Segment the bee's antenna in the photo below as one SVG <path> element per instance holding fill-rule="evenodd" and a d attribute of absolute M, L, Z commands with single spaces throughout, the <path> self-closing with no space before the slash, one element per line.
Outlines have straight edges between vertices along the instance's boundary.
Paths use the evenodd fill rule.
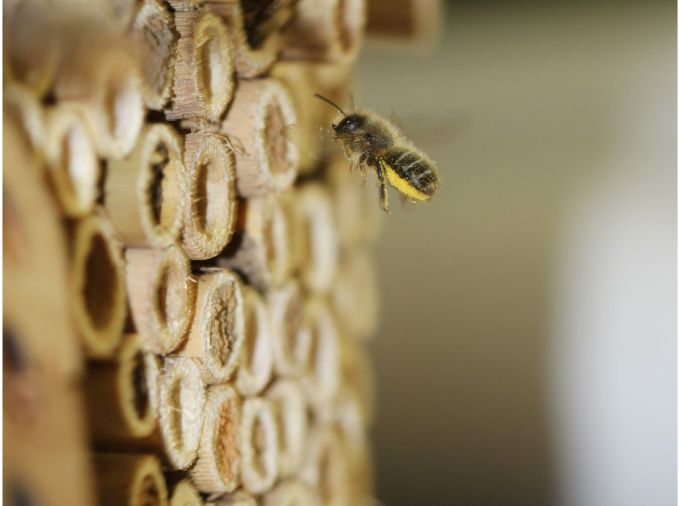
<path fill-rule="evenodd" d="M 345 116 L 347 115 L 339 106 L 328 98 L 321 95 L 317 93 L 314 93 L 314 96 L 319 99 L 324 101 L 337 109 Z"/>

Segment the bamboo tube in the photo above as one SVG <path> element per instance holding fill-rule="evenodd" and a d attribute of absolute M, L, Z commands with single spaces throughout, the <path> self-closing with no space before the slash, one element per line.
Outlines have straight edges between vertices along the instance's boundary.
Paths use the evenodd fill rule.
<path fill-rule="evenodd" d="M 71 277 L 72 297 L 74 314 L 76 326 L 89 354 L 96 357 L 105 357 L 110 355 L 120 342 L 126 315 L 126 303 L 124 269 L 124 264 L 120 246 L 114 236 L 109 222 L 99 215 L 93 215 L 78 222 L 74 230 Z"/>
<path fill-rule="evenodd" d="M 144 348 L 155 353 L 168 353 L 176 349 L 183 343 L 193 318 L 196 290 L 195 281 L 191 278 L 190 261 L 178 246 L 173 246 L 164 250 L 140 249 L 127 249 L 126 254 L 126 275 L 132 316 Z"/>
<path fill-rule="evenodd" d="M 157 423 L 156 401 L 151 401 L 157 394 L 160 373 L 157 360 L 142 351 L 138 336 L 130 333 L 124 339 L 113 362 L 96 362 L 91 365 L 84 387 L 85 396 L 89 413 L 90 428 L 94 441 L 116 442 L 121 441 L 125 442 L 150 435 Z"/>
<path fill-rule="evenodd" d="M 3 285 L 6 296 L 3 302 L 6 324 L 12 320 L 16 335 L 22 335 L 22 345 L 30 361 L 41 369 L 72 380 L 81 371 L 82 355 L 80 343 L 75 334 L 69 306 L 70 300 L 62 295 L 68 291 L 68 265 L 65 236 L 59 211 L 42 178 L 40 161 L 9 114 L 3 121 L 3 223 L 3 260 L 4 272 Z M 44 252 L 49 252 L 49 261 L 45 261 Z"/>
<path fill-rule="evenodd" d="M 366 425 L 369 426 L 373 423 L 374 415 L 375 381 L 373 374 L 373 370 L 369 356 L 365 346 L 353 339 L 346 338 L 341 340 L 341 349 L 342 381 L 344 386 L 353 390 L 356 394 L 361 407 L 362 416 Z"/>
<path fill-rule="evenodd" d="M 160 425 L 165 451 L 171 465 L 175 469 L 187 469 L 196 460 L 204 414 L 205 396 L 205 387 L 201 380 L 200 368 L 196 360 L 184 358 L 166 358 L 160 389 L 159 416 Z"/>
<path fill-rule="evenodd" d="M 367 32 L 372 36 L 387 37 L 425 46 L 431 45 L 440 36 L 442 24 L 441 24 L 443 4 L 442 0 L 373 0 L 367 2 L 368 12 Z"/>
<path fill-rule="evenodd" d="M 227 385 L 215 385 L 208 388 L 203 426 L 197 461 L 191 471 L 192 480 L 198 489 L 206 493 L 222 493 L 234 491 L 240 483 L 240 459 L 238 434 L 241 420 L 241 401 L 238 395 L 232 387 Z"/>
<path fill-rule="evenodd" d="M 180 36 L 177 45 L 177 55 L 175 59 L 172 108 L 166 111 L 166 117 L 170 120 L 189 118 L 201 118 L 213 122 L 218 121 L 232 97 L 233 91 L 233 66 L 229 36 L 226 27 L 219 17 L 207 11 L 190 10 L 175 12 L 175 27 Z"/>
<path fill-rule="evenodd" d="M 338 263 L 338 241 L 331 200 L 328 190 L 321 183 L 307 183 L 299 189 L 295 200 L 294 219 L 294 238 L 298 248 L 297 252 L 302 270 L 301 278 L 306 288 L 312 292 L 325 293 L 331 288 L 336 275 Z"/>
<path fill-rule="evenodd" d="M 270 491 L 264 495 L 262 504 L 265 506 L 321 506 L 321 500 L 313 489 L 303 482 L 295 479 L 291 479 L 279 483 Z"/>
<path fill-rule="evenodd" d="M 234 56 L 234 66 L 239 77 L 250 78 L 258 76 L 266 72 L 275 60 L 280 46 L 280 36 L 276 26 L 272 26 L 266 36 L 261 36 L 258 28 L 245 20 L 243 9 L 243 2 L 239 0 L 206 0 L 206 8 L 218 15 L 224 20 L 228 27 Z M 279 24 L 279 16 L 274 13 L 274 25 Z M 279 6 L 289 10 L 288 6 Z M 261 7 L 262 10 L 269 7 Z"/>
<path fill-rule="evenodd" d="M 6 55 L 4 68 L 5 76 L 9 75 L 13 81 L 17 81 L 24 85 L 40 98 L 47 94 L 54 82 L 62 55 L 59 32 L 48 10 L 43 2 L 22 0 L 9 8 L 5 3 Z"/>
<path fill-rule="evenodd" d="M 288 218 L 281 205 L 280 201 L 272 196 L 260 198 L 252 198 L 245 201 L 240 207 L 242 225 L 237 225 L 236 239 L 232 243 L 233 247 L 227 248 L 218 261 L 219 265 L 236 270 L 240 273 L 252 284 L 262 290 L 275 286 L 281 286 L 288 277 L 291 265 L 288 223 Z"/>
<path fill-rule="evenodd" d="M 18 83 L 14 83 L 10 82 L 5 85 L 3 90 L 4 96 L 5 111 L 15 118 L 16 123 L 22 127 L 22 131 L 25 135 L 32 149 L 38 151 L 42 151 L 45 139 L 45 115 L 39 97 L 31 90 L 25 86 Z"/>
<path fill-rule="evenodd" d="M 312 347 L 309 366 L 307 373 L 303 378 L 303 385 L 313 407 L 322 410 L 330 406 L 339 388 L 341 375 L 340 371 L 341 367 L 340 346 L 338 330 L 334 317 L 326 303 L 321 299 L 310 299 L 305 306 L 305 315 L 300 332 L 308 332 L 311 336 Z"/>
<path fill-rule="evenodd" d="M 184 479 L 175 485 L 169 502 L 169 506 L 202 506 L 204 503 L 196 488 L 189 479 Z"/>
<path fill-rule="evenodd" d="M 366 180 L 349 171 L 349 164 L 345 159 L 337 158 L 331 165 L 327 172 L 330 183 L 330 188 L 335 208 L 335 216 L 337 225 L 339 241 L 343 249 L 348 251 L 355 247 L 373 242 L 378 234 L 384 215 L 376 201 L 376 196 L 371 185 L 366 183 Z"/>
<path fill-rule="evenodd" d="M 283 58 L 334 61 L 352 61 L 358 53 L 366 20 L 365 8 L 366 0 L 298 0 L 292 20 L 284 33 L 282 47 Z"/>
<path fill-rule="evenodd" d="M 184 248 L 191 259 L 206 259 L 217 255 L 231 239 L 236 211 L 234 160 L 226 139 L 218 135 L 206 134 L 188 134 L 185 139 L 185 165 L 187 172 L 187 196 L 184 203 L 184 222 L 182 234 Z"/>
<path fill-rule="evenodd" d="M 281 288 L 270 291 L 267 295 L 267 300 L 271 321 L 272 329 L 274 360 L 275 369 L 279 375 L 296 377 L 302 375 L 309 360 L 311 343 L 310 333 L 300 332 L 300 326 L 302 322 L 303 306 L 302 294 L 299 286 L 296 282 L 291 280 Z"/>
<path fill-rule="evenodd" d="M 328 427 L 320 427 L 312 432 L 308 440 L 308 449 L 301 477 L 308 485 L 317 489 L 323 504 L 330 505 L 349 504 L 350 478 L 347 456 L 340 439 L 335 431 Z"/>
<path fill-rule="evenodd" d="M 57 99 L 72 103 L 80 108 L 93 133 L 98 152 L 103 157 L 119 159 L 128 155 L 135 145 L 144 120 L 144 109 L 141 84 L 137 60 L 127 51 L 125 46 L 119 49 L 107 47 L 98 48 L 101 54 L 96 53 L 98 45 L 93 43 L 93 48 L 81 55 L 75 55 L 79 60 L 61 70 L 56 90 Z M 111 41 L 108 46 L 113 45 L 115 41 Z"/>
<path fill-rule="evenodd" d="M 270 402 L 262 398 L 247 398 L 243 403 L 240 442 L 241 464 L 241 470 L 243 485 L 247 491 L 256 494 L 262 493 L 271 488 L 277 476 L 278 452 L 278 444 L 277 431 L 272 406 Z"/>
<path fill-rule="evenodd" d="M 242 285 L 244 312 L 244 341 L 238 366 L 235 385 L 241 394 L 250 396 L 259 394 L 269 382 L 271 378 L 273 365 L 272 336 L 268 309 L 264 301 L 257 291 L 246 285 Z"/>
<path fill-rule="evenodd" d="M 243 491 L 239 491 L 232 494 L 227 494 L 216 499 L 212 500 L 207 503 L 207 506 L 257 506 L 258 503 L 255 497 Z"/>
<path fill-rule="evenodd" d="M 375 277 L 375 271 L 370 253 L 360 247 L 344 255 L 341 263 L 332 294 L 332 303 L 339 322 L 345 334 L 352 338 L 363 339 L 371 338 L 376 329 L 378 316 L 378 304 L 377 283 Z"/>
<path fill-rule="evenodd" d="M 289 380 L 278 380 L 268 389 L 266 397 L 272 402 L 278 430 L 279 451 L 278 468 L 280 477 L 294 476 L 300 469 L 304 455 L 307 435 L 307 405 L 300 385 L 297 381 Z"/>
<path fill-rule="evenodd" d="M 82 216 L 90 212 L 98 195 L 97 184 L 99 177 L 100 171 L 90 130 L 80 114 L 72 107 L 58 107 L 48 112 L 45 139 L 45 155 L 48 166 L 48 173 L 61 208 L 69 216 Z"/>
<path fill-rule="evenodd" d="M 297 122 L 297 117 L 289 93 L 279 82 L 273 79 L 264 79 L 251 81 L 240 81 L 233 102 L 220 130 L 232 139 L 236 140 L 248 150 L 237 149 L 235 153 L 238 193 L 245 198 L 261 196 L 290 187 L 296 177 L 299 157 L 297 147 L 294 143 L 286 138 L 284 128 Z"/>
<path fill-rule="evenodd" d="M 144 0 L 137 10 L 131 24 L 131 35 L 137 42 L 140 49 L 140 56 L 144 64 L 141 69 L 142 81 L 142 92 L 145 104 L 150 109 L 161 111 L 168 101 L 172 92 L 172 87 L 175 63 L 176 47 L 176 38 L 173 29 L 173 17 L 164 4 L 157 0 Z"/>
<path fill-rule="evenodd" d="M 352 451 L 352 453 L 359 453 L 363 447 L 367 444 L 367 417 L 361 400 L 355 389 L 344 385 L 338 394 L 335 401 L 334 414 L 334 422 L 340 433 L 343 440 Z"/>
<path fill-rule="evenodd" d="M 109 160 L 107 175 L 105 182 L 105 206 L 120 239 L 128 246 L 137 247 L 165 247 L 173 243 L 178 237 L 181 229 L 184 207 L 183 199 L 186 176 L 183 161 L 182 139 L 168 124 L 152 124 L 145 127 L 133 152 L 123 160 Z"/>
<path fill-rule="evenodd" d="M 102 454 L 95 454 L 94 465 L 99 493 L 99 504 L 115 506 L 125 505 L 134 506 L 167 506 L 167 490 L 159 462 L 155 456 L 148 455 Z"/>
<path fill-rule="evenodd" d="M 231 271 L 214 269 L 197 275 L 196 312 L 190 328 L 186 344 L 176 352 L 179 356 L 199 358 L 204 382 L 211 384 L 219 383 L 229 380 L 237 365 L 244 339 L 244 311 L 241 284 L 236 276 Z"/>

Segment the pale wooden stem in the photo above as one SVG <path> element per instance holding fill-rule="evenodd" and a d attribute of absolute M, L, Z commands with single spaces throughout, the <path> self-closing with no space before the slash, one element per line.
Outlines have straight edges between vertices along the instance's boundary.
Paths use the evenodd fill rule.
<path fill-rule="evenodd" d="M 238 241 L 234 241 L 237 248 L 228 248 L 218 260 L 219 265 L 233 269 L 239 272 L 252 284 L 260 289 L 265 290 L 273 286 L 281 286 L 287 279 L 290 271 L 291 259 L 288 224 L 288 218 L 277 198 L 269 197 L 247 199 L 240 207 L 242 227 L 237 231 Z"/>
<path fill-rule="evenodd" d="M 175 61 L 172 108 L 166 111 L 166 116 L 169 120 L 196 118 L 201 118 L 213 122 L 218 121 L 232 97 L 234 87 L 233 68 L 229 36 L 226 26 L 219 17 L 210 12 L 195 10 L 175 11 L 175 27 L 180 35 L 177 45 L 177 54 Z"/>
<path fill-rule="evenodd" d="M 234 491 L 240 483 L 240 454 L 238 437 L 241 420 L 241 399 L 233 388 L 227 385 L 214 385 L 208 389 L 204 420 L 197 462 L 191 470 L 192 481 L 203 492 L 214 494 Z"/>
<path fill-rule="evenodd" d="M 272 402 L 278 430 L 279 452 L 279 460 L 278 465 L 280 477 L 294 476 L 300 469 L 304 455 L 308 433 L 307 424 L 307 405 L 300 383 L 293 380 L 278 380 L 267 390 L 266 397 Z"/>
<path fill-rule="evenodd" d="M 247 198 L 261 196 L 288 188 L 293 182 L 297 173 L 299 156 L 297 147 L 286 135 L 286 126 L 297 124 L 297 117 L 289 93 L 279 82 L 273 79 L 240 81 L 233 102 L 221 127 L 221 131 L 229 137 L 235 147 L 237 186 L 240 195 Z"/>
<path fill-rule="evenodd" d="M 114 236 L 110 223 L 101 215 L 93 215 L 78 222 L 74 228 L 71 279 L 74 314 L 76 326 L 89 354 L 96 357 L 109 357 L 120 342 L 126 315 L 126 300 L 124 264 L 120 246 Z"/>
<path fill-rule="evenodd" d="M 242 286 L 244 308 L 244 343 L 242 347 L 240 359 L 235 382 L 237 388 L 242 395 L 255 395 L 261 392 L 271 379 L 273 366 L 272 333 L 268 309 L 264 301 L 258 292 L 247 285 Z"/>
<path fill-rule="evenodd" d="M 311 340 L 309 333 L 300 332 L 303 314 L 303 302 L 301 290 L 297 282 L 291 280 L 281 288 L 270 291 L 267 295 L 267 300 L 271 321 L 275 369 L 279 375 L 298 377 L 303 374 L 309 359 Z"/>
<path fill-rule="evenodd" d="M 107 175 L 105 182 L 105 206 L 121 240 L 128 246 L 137 247 L 165 247 L 176 241 L 179 235 L 183 219 L 186 176 L 183 160 L 182 138 L 167 124 L 150 124 L 145 127 L 133 152 L 123 160 L 109 160 Z"/>
<path fill-rule="evenodd" d="M 185 165 L 187 172 L 186 197 L 184 201 L 184 221 L 182 235 L 184 248 L 191 259 L 207 259 L 215 256 L 223 250 L 232 236 L 236 211 L 236 197 L 233 154 L 226 139 L 222 135 L 202 134 L 188 134 L 185 139 Z"/>
<path fill-rule="evenodd" d="M 127 263 L 126 274 L 132 316 L 144 348 L 155 353 L 168 353 L 178 348 L 184 341 L 193 317 L 196 294 L 195 280 L 191 276 L 190 261 L 179 247 L 174 246 L 164 250 L 146 249 L 127 249 L 126 254 Z"/>
<path fill-rule="evenodd" d="M 48 169 L 48 173 L 59 203 L 66 215 L 75 217 L 82 216 L 90 212 L 98 195 L 97 184 L 100 172 L 99 165 L 90 129 L 79 112 L 73 107 L 58 106 L 48 112 L 44 148 Z"/>
<path fill-rule="evenodd" d="M 158 459 L 150 455 L 131 455 L 102 453 L 94 455 L 94 467 L 97 478 L 99 504 L 106 506 L 119 506 L 123 505 L 136 506 L 167 506 L 167 490 Z"/>
<path fill-rule="evenodd" d="M 205 401 L 205 387 L 201 379 L 200 367 L 197 361 L 187 358 L 168 358 L 165 362 L 160 391 L 159 412 L 160 427 L 165 449 L 170 465 L 175 469 L 188 469 L 196 459 L 203 422 Z"/>
<path fill-rule="evenodd" d="M 237 366 L 244 339 L 244 316 L 243 299 L 240 282 L 234 274 L 227 270 L 214 270 L 197 275 L 196 312 L 185 345 L 175 353 L 180 356 L 199 358 L 204 382 L 212 384 L 228 381 Z"/>
<path fill-rule="evenodd" d="M 90 366 L 84 388 L 89 416 L 91 433 L 95 441 L 108 443 L 125 442 L 149 436 L 157 424 L 157 402 L 160 374 L 156 359 L 142 350 L 138 336 L 134 334 L 126 335 L 114 361 L 108 362 L 95 362 Z"/>
<path fill-rule="evenodd" d="M 247 398 L 243 403 L 240 439 L 241 469 L 243 485 L 246 490 L 255 494 L 260 494 L 271 488 L 277 477 L 278 451 L 278 438 L 276 425 L 271 402 L 259 397 Z"/>
<path fill-rule="evenodd" d="M 291 21 L 284 33 L 282 47 L 283 58 L 334 61 L 351 61 L 356 57 L 361 44 L 366 17 L 365 10 L 365 0 L 299 0 L 297 4 Z"/>
<path fill-rule="evenodd" d="M 137 11 L 131 25 L 131 35 L 138 43 L 143 63 L 142 69 L 142 91 L 145 103 L 148 108 L 161 111 L 168 101 L 172 92 L 176 50 L 176 37 L 173 29 L 174 23 L 173 16 L 160 0 L 144 0 Z"/>

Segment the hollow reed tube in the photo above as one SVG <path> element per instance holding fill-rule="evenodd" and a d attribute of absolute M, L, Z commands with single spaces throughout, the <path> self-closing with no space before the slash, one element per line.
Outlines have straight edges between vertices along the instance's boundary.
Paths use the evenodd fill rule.
<path fill-rule="evenodd" d="M 127 334 L 115 356 L 114 361 L 94 362 L 90 365 L 84 389 L 89 416 L 91 433 L 94 440 L 98 442 L 127 442 L 150 435 L 157 423 L 157 400 L 160 376 L 159 364 L 154 357 L 143 351 L 137 334 Z"/>
<path fill-rule="evenodd" d="M 139 455 L 103 453 L 94 455 L 94 464 L 99 500 L 99 504 L 115 506 L 127 505 L 132 506 L 167 506 L 167 490 L 160 464 L 157 458 L 151 455 Z"/>
<path fill-rule="evenodd" d="M 241 283 L 233 273 L 225 269 L 217 269 L 204 272 L 196 276 L 197 281 L 195 314 L 185 345 L 175 353 L 181 356 L 200 359 L 203 380 L 210 384 L 220 383 L 229 380 L 237 365 L 244 339 L 244 313 Z"/>
<path fill-rule="evenodd" d="M 167 124 L 150 124 L 144 128 L 132 153 L 126 159 L 109 161 L 105 186 L 105 206 L 119 237 L 127 246 L 138 247 L 165 247 L 177 240 L 182 226 L 186 175 L 183 160 L 182 138 Z"/>
<path fill-rule="evenodd" d="M 318 495 L 314 489 L 302 481 L 294 479 L 290 479 L 279 483 L 271 490 L 264 495 L 262 504 L 265 506 L 295 506 L 299 505 L 312 506 L 319 506 L 322 504 Z"/>
<path fill-rule="evenodd" d="M 245 399 L 242 406 L 241 432 L 240 437 L 241 470 L 243 485 L 246 490 L 256 495 L 270 489 L 277 477 L 278 451 L 278 438 L 275 420 L 271 403 L 263 398 L 256 397 Z"/>
<path fill-rule="evenodd" d="M 166 358 L 161 383 L 159 401 L 159 421 L 166 455 L 173 469 L 186 469 L 192 465 L 196 459 L 203 422 L 205 399 L 205 387 L 201 379 L 200 365 L 195 360 L 188 358 Z"/>
<path fill-rule="evenodd" d="M 202 498 L 198 491 L 190 479 L 183 479 L 174 486 L 169 502 L 169 506 L 202 506 L 204 503 Z"/>
<path fill-rule="evenodd" d="M 297 117 L 288 91 L 275 79 L 241 80 L 232 103 L 220 130 L 231 139 L 235 147 L 237 182 L 237 188 L 240 195 L 247 198 L 260 196 L 285 189 L 293 183 L 298 169 L 298 149 L 294 142 L 287 137 L 286 128 L 297 123 Z"/>
<path fill-rule="evenodd" d="M 236 211 L 236 192 L 233 155 L 227 140 L 222 136 L 210 134 L 188 134 L 185 139 L 185 165 L 187 172 L 186 198 L 184 204 L 184 221 L 182 233 L 182 240 L 185 251 L 191 259 L 205 259 L 213 257 L 220 253 L 228 243 L 232 235 Z"/>
<path fill-rule="evenodd" d="M 165 112 L 168 120 L 201 118 L 214 123 L 219 120 L 232 97 L 234 88 L 233 69 L 229 36 L 226 26 L 220 18 L 209 11 L 193 10 L 177 10 L 175 14 L 175 28 L 179 34 L 174 72 L 173 92 L 171 108 Z"/>
<path fill-rule="evenodd" d="M 241 399 L 233 388 L 227 385 L 215 385 L 208 388 L 203 426 L 197 460 L 191 471 L 192 480 L 201 492 L 214 494 L 218 493 L 233 492 L 240 483 L 240 455 L 238 434 L 241 421 Z"/>
<path fill-rule="evenodd" d="M 126 254 L 126 276 L 132 317 L 144 348 L 155 353 L 163 354 L 171 352 L 179 347 L 184 341 L 193 317 L 196 291 L 196 285 L 191 273 L 189 260 L 179 246 L 173 246 L 165 249 L 127 249 Z"/>
<path fill-rule="evenodd" d="M 96 357 L 110 356 L 121 340 L 126 313 L 126 298 L 124 264 L 120 246 L 114 236 L 110 223 L 99 214 L 88 217 L 77 222 L 73 231 L 71 279 L 73 308 L 76 326 L 89 354 Z"/>
<path fill-rule="evenodd" d="M 304 455 L 306 439 L 308 435 L 307 405 L 300 382 L 293 380 L 285 380 L 279 379 L 267 391 L 266 396 L 272 403 L 278 430 L 279 454 L 278 468 L 280 477 L 287 477 L 295 475 L 300 469 Z"/>
<path fill-rule="evenodd" d="M 304 309 L 302 294 L 299 284 L 295 281 L 291 280 L 282 287 L 271 291 L 267 295 L 267 300 L 271 321 L 275 370 L 281 375 L 285 376 L 300 377 L 304 372 L 309 359 L 311 344 L 311 335 L 307 332 L 300 332 Z"/>

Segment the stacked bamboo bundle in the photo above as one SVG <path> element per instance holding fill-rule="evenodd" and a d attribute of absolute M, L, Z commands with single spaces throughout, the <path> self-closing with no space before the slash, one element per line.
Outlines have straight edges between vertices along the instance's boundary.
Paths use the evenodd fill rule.
<path fill-rule="evenodd" d="M 294 140 L 288 131 L 316 132 L 330 123 L 332 111 L 311 96 L 316 91 L 343 102 L 364 28 L 363 0 L 53 0 L 17 0 L 6 3 L 4 155 L 5 379 L 5 497 L 11 504 L 222 505 L 364 504 L 372 500 L 371 450 L 366 435 L 372 419 L 371 368 L 364 345 L 375 329 L 377 305 L 371 247 L 379 226 L 379 210 L 374 198 L 341 159 L 323 160 L 323 139 L 313 133 Z"/>

